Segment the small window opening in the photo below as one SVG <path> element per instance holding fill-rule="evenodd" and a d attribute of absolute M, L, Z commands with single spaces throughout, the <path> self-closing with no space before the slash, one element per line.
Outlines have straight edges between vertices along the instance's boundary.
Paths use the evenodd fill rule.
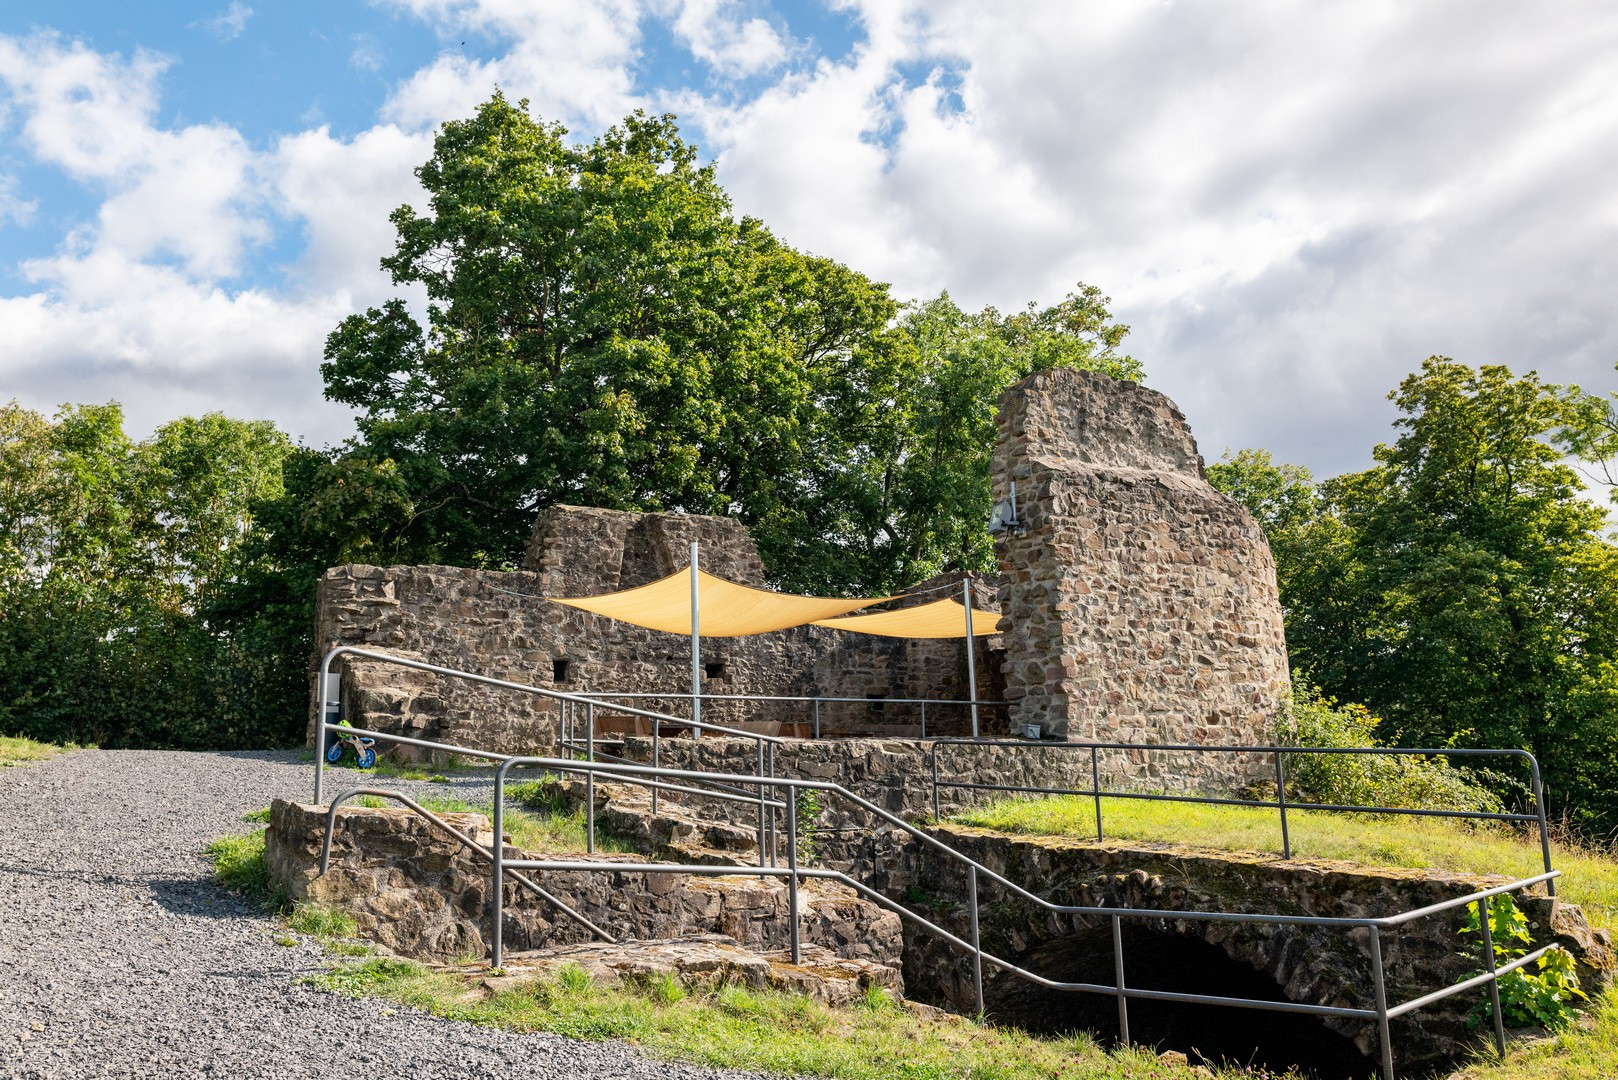
<path fill-rule="evenodd" d="M 552 679 L 553 683 L 563 683 L 569 680 L 570 660 L 564 659 L 559 658 L 553 660 L 553 672 Z"/>
<path fill-rule="evenodd" d="M 704 663 L 704 674 L 706 679 L 715 680 L 722 680 L 726 678 L 726 664 L 722 661 L 716 662 L 708 662 Z"/>
<path fill-rule="evenodd" d="M 878 716 L 884 715 L 885 708 L 884 704 L 885 700 L 885 695 L 879 694 L 867 694 L 868 710 L 870 714 Z"/>

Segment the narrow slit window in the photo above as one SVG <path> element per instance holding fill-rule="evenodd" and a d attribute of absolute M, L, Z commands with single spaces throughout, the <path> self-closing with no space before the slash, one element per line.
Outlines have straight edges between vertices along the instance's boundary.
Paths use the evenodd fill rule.
<path fill-rule="evenodd" d="M 552 679 L 553 683 L 564 683 L 569 680 L 570 662 L 568 659 L 564 659 L 558 658 L 553 660 L 553 670 Z"/>

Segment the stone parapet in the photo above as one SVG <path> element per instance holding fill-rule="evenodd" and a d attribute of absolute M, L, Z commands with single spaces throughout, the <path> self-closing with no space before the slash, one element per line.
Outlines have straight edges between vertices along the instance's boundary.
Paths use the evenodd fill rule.
<path fill-rule="evenodd" d="M 488 949 L 490 864 L 407 809 L 344 807 L 339 814 L 328 873 L 318 874 L 326 808 L 276 800 L 266 834 L 266 858 L 272 881 L 294 901 L 308 900 L 340 908 L 353 915 L 361 935 L 400 955 L 442 961 L 482 957 Z M 607 871 L 598 873 L 531 872 L 536 883 L 618 938 L 665 940 L 695 934 L 719 934 L 750 950 L 765 951 L 786 948 L 790 935 L 788 888 L 782 879 Z M 840 957 L 898 968 L 902 940 L 899 917 L 836 883 L 807 880 L 799 890 L 802 939 Z M 504 897 L 504 943 L 514 951 L 584 943 L 593 937 L 588 931 L 510 879 Z M 485 847 L 494 839 L 487 817 L 475 813 L 439 815 Z M 645 862 L 640 855 L 568 853 L 569 861 Z M 527 857 L 507 844 L 508 858 Z"/>

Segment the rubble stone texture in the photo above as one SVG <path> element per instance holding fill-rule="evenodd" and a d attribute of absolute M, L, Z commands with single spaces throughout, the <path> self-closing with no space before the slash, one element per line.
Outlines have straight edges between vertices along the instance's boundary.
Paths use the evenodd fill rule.
<path fill-rule="evenodd" d="M 747 530 L 734 520 L 696 515 L 624 512 L 557 505 L 539 516 L 522 571 L 494 572 L 444 566 L 340 566 L 327 571 L 318 585 L 316 639 L 320 653 L 335 645 L 354 645 L 554 690 L 689 693 L 691 681 L 690 638 L 644 629 L 548 601 L 545 597 L 592 595 L 643 585 L 688 565 L 690 540 L 700 540 L 703 569 L 745 584 L 764 585 L 764 568 Z M 883 698 L 968 699 L 964 642 L 892 639 L 802 627 L 764 635 L 703 640 L 704 693 L 850 698 L 819 706 L 821 732 L 920 733 L 921 708 Z M 556 712 L 545 699 L 361 659 L 344 660 L 343 715 L 358 726 L 501 752 L 546 751 L 556 744 Z M 809 735 L 816 712 L 809 702 L 747 703 L 705 699 L 704 720 L 720 724 L 761 724 L 766 731 Z M 999 659 L 991 638 L 976 643 L 980 700 L 1000 700 Z M 933 705 L 927 711 L 928 733 L 965 734 L 969 715 L 965 706 Z M 646 730 L 632 718 L 601 708 L 598 726 L 607 731 Z M 632 701 L 641 708 L 687 716 L 688 702 L 670 698 Z M 985 732 L 1006 732 L 1004 709 L 985 708 L 981 714 Z M 992 589 L 979 596 L 978 606 L 997 607 Z M 929 602 L 937 593 L 923 593 L 911 602 Z"/>
<path fill-rule="evenodd" d="M 1037 723 L 1050 735 L 1069 740 L 1230 745 L 1265 742 L 1265 728 L 1289 693 L 1288 664 L 1273 559 L 1263 532 L 1243 506 L 1209 486 L 1195 441 L 1180 410 L 1165 396 L 1140 385 L 1070 368 L 1037 373 L 1012 386 L 1001 398 L 992 475 L 996 500 L 1008 498 L 1014 481 L 1021 529 L 1003 535 L 997 546 L 1001 571 L 1006 691 L 1014 727 Z M 1221 780 L 1241 771 L 1232 757 L 1155 755 L 1139 764 L 1143 780 L 1193 776 Z"/>
<path fill-rule="evenodd" d="M 311 901 L 348 910 L 362 935 L 401 955 L 444 962 L 487 954 L 491 865 L 407 809 L 346 806 L 339 810 L 328 873 L 318 873 L 326 808 L 277 800 L 272 804 L 265 858 L 273 882 L 293 901 Z M 533 871 L 531 880 L 622 941 L 661 940 L 717 933 L 752 951 L 780 950 L 790 943 L 789 888 L 781 877 L 711 876 L 614 870 L 598 873 Z M 899 970 L 902 936 L 899 916 L 833 882 L 807 880 L 799 888 L 799 916 L 803 941 L 843 958 Z M 589 942 L 594 935 L 508 877 L 504 897 L 504 946 L 516 952 Z M 486 848 L 494 840 L 488 817 L 477 813 L 444 813 L 441 819 Z M 641 862 L 644 855 L 560 853 L 555 856 L 574 861 Z M 531 857 L 507 844 L 506 858 Z M 896 975 L 879 983 L 900 988 Z"/>

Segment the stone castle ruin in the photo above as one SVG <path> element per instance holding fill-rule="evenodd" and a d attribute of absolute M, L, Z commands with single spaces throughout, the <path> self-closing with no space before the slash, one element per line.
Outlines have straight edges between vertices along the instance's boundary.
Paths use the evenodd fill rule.
<path fill-rule="evenodd" d="M 919 699 L 928 700 L 927 736 L 965 732 L 968 685 L 965 641 L 879 638 L 810 626 L 747 637 L 703 639 L 703 720 L 781 736 L 755 800 L 712 776 L 747 777 L 763 769 L 763 745 L 749 738 L 699 737 L 668 723 L 655 744 L 638 720 L 595 708 L 596 731 L 616 757 L 685 771 L 661 797 L 608 766 L 536 780 L 539 802 L 607 830 L 621 851 L 523 849 L 482 813 L 452 813 L 436 823 L 403 808 L 275 803 L 266 835 L 266 866 L 288 896 L 343 907 L 365 936 L 400 954 L 445 962 L 487 950 L 510 986 L 573 962 L 608 983 L 660 975 L 801 991 L 831 1002 L 857 1001 L 873 985 L 1040 1033 L 1089 1029 L 1100 1039 L 1169 1046 L 1201 1058 L 1317 1065 L 1328 1075 L 1365 1075 L 1380 1052 L 1385 1076 L 1453 1060 L 1476 1045 L 1462 996 L 1377 1024 L 1367 1001 L 1409 1002 L 1466 978 L 1473 962 L 1456 946 L 1461 907 L 1491 889 L 1514 888 L 1540 942 L 1565 948 L 1588 986 L 1603 986 L 1614 965 L 1610 940 L 1543 885 L 1502 878 L 1120 841 L 1112 832 L 1091 838 L 1010 835 L 950 822 L 948 815 L 996 791 L 1233 789 L 1273 774 L 1277 755 L 1090 748 L 1086 742 L 1229 747 L 1262 744 L 1289 687 L 1272 554 L 1250 514 L 1209 485 L 1185 418 L 1165 396 L 1138 385 L 1065 368 L 1024 378 L 1001 398 L 993 466 L 999 577 L 979 588 L 975 606 L 1002 612 L 997 635 L 974 642 L 982 711 L 988 743 L 922 738 Z M 684 569 L 694 539 L 707 572 L 762 587 L 767 573 L 745 528 L 730 519 L 556 506 L 539 517 L 521 570 L 499 573 L 440 566 L 338 566 L 319 583 L 318 644 L 359 646 L 548 689 L 666 694 L 635 703 L 678 717 L 689 707 L 690 642 L 547 600 L 633 589 Z M 558 746 L 560 717 L 550 699 L 350 657 L 342 665 L 342 711 L 355 726 L 498 752 L 544 753 Z M 1132 988 L 1131 1000 L 1051 989 L 1047 979 Z M 1021 974 L 985 967 L 966 941 L 1021 967 Z M 536 879 L 490 874 L 496 850 Z M 1424 916 L 1370 932 L 1363 920 L 1403 913 Z M 1334 1010 L 1327 1016 L 1269 1011 L 1278 1001 Z M 1230 914 L 1241 922 L 1163 917 L 1162 912 Z M 787 789 L 826 793 L 825 804 L 794 802 Z M 323 866 L 328 821 L 341 825 Z M 1008 738 L 1037 723 L 1041 739 Z"/>
<path fill-rule="evenodd" d="M 1001 399 L 993 470 L 996 498 L 1009 498 L 1015 482 L 1017 526 L 999 537 L 999 581 L 976 584 L 977 606 L 1002 610 L 1001 634 L 975 643 L 980 700 L 1006 703 L 979 711 L 983 734 L 1005 736 L 1037 723 L 1045 739 L 1229 745 L 1258 742 L 1287 692 L 1287 663 L 1273 562 L 1263 533 L 1243 507 L 1210 487 L 1186 419 L 1168 398 L 1140 385 L 1070 368 L 1038 373 L 1011 387 Z M 704 569 L 741 583 L 764 587 L 765 569 L 743 525 L 723 518 L 557 506 L 540 515 L 520 571 L 501 573 L 441 566 L 333 568 L 320 582 L 317 607 L 318 646 L 358 645 L 544 687 L 576 692 L 686 693 L 690 685 L 689 641 L 548 602 L 545 597 L 592 595 L 646 584 L 686 566 L 689 541 L 700 540 Z M 771 634 L 703 641 L 704 694 L 854 699 L 818 707 L 822 735 L 920 736 L 920 707 L 900 699 L 961 700 L 969 697 L 964 641 L 881 638 L 804 626 Z M 399 667 L 353 660 L 343 672 L 343 713 L 359 726 L 501 751 L 538 750 L 554 745 L 557 718 L 539 698 L 445 681 Z M 809 735 L 815 708 L 810 702 L 735 701 L 704 698 L 704 720 L 788 735 Z M 967 733 L 966 707 L 934 704 L 926 716 L 928 736 Z M 1231 756 L 1198 755 L 1173 762 L 1175 771 L 1211 779 L 1236 767 Z M 673 697 L 636 703 L 683 716 L 689 703 Z M 597 727 L 608 735 L 637 729 L 602 712 Z M 1168 759 L 1158 754 L 1144 775 L 1156 775 Z"/>

